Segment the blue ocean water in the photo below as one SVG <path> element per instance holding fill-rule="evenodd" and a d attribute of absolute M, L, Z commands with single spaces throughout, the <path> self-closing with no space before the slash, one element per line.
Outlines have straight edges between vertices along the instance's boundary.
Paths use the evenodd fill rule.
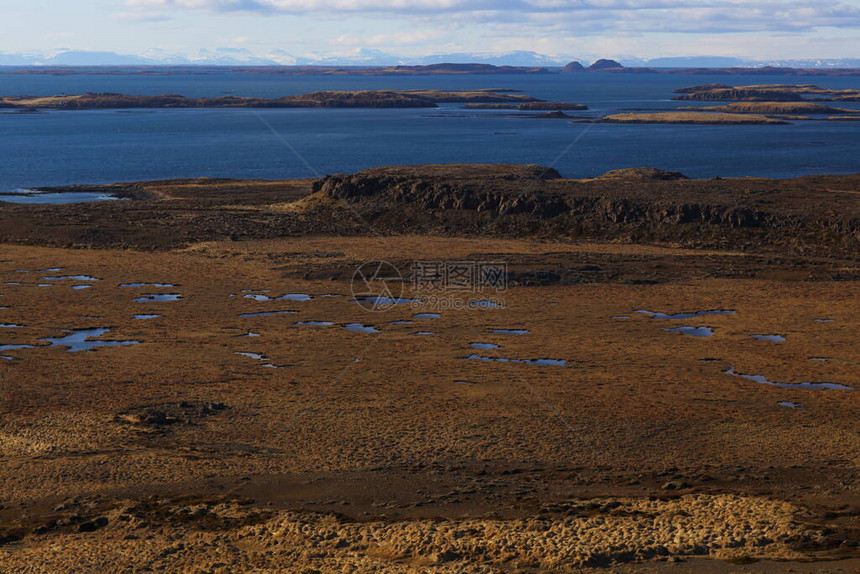
<path fill-rule="evenodd" d="M 34 114 L 0 113 L 0 191 L 42 186 L 201 176 L 276 179 L 350 172 L 381 165 L 458 162 L 525 163 L 552 165 L 567 177 L 589 177 L 615 168 L 648 166 L 681 171 L 692 177 L 737 176 L 789 177 L 819 173 L 852 173 L 860 170 L 860 122 L 811 121 L 782 126 L 701 126 L 584 124 L 561 120 L 513 118 L 492 110 L 463 110 L 455 103 L 436 109 L 133 110 L 55 111 Z M 287 76 L 222 73 L 211 75 L 30 75 L 0 74 L 0 95 L 47 95 L 98 92 L 141 94 L 176 93 L 192 97 L 225 95 L 273 97 L 319 90 L 432 88 L 447 89 L 507 88 L 548 100 L 588 104 L 590 110 L 581 114 L 597 117 L 629 108 L 667 109 L 696 103 L 671 101 L 673 89 L 713 81 L 737 85 L 768 83 L 812 83 L 831 88 L 859 88 L 860 79 L 848 77 L 712 76 L 590 74 L 403 76 Z M 860 104 L 841 104 L 837 106 L 860 109 Z"/>

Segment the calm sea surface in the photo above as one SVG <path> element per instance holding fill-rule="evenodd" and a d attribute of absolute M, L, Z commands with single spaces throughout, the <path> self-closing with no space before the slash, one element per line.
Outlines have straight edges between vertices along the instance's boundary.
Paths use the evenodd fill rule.
<path fill-rule="evenodd" d="M 810 121 L 784 126 L 695 126 L 579 124 L 564 120 L 512 118 L 491 110 L 465 111 L 456 103 L 436 109 L 344 110 L 340 109 L 67 111 L 32 114 L 0 113 L 0 191 L 40 186 L 202 176 L 277 179 L 354 171 L 379 165 L 461 162 L 501 162 L 552 165 L 567 177 L 589 177 L 616 168 L 646 166 L 678 170 L 695 177 L 732 176 L 788 177 L 819 173 L 848 173 L 860 171 L 860 122 Z M 511 88 L 547 100 L 588 104 L 590 111 L 569 113 L 600 116 L 628 108 L 668 109 L 692 103 L 670 101 L 673 89 L 698 83 L 719 82 L 738 85 L 762 83 L 812 83 L 831 88 L 860 88 L 860 78 L 830 77 L 630 75 L 606 74 L 364 77 L 223 75 L 135 76 L 45 76 L 0 74 L 0 95 L 47 95 L 98 92 L 137 94 L 175 93 L 193 97 L 224 95 L 274 97 L 318 90 L 431 88 L 438 89 Z M 838 104 L 842 107 L 860 109 L 860 104 Z"/>

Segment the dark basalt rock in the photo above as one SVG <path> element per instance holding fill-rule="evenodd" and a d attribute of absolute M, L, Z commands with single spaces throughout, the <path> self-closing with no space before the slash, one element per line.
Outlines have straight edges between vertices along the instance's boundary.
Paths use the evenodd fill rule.
<path fill-rule="evenodd" d="M 609 69 L 616 69 L 625 67 L 620 63 L 610 59 L 599 59 L 589 66 L 586 70 L 593 71 L 597 71 Z"/>
<path fill-rule="evenodd" d="M 562 68 L 561 72 L 566 73 L 570 73 L 581 72 L 586 69 L 580 62 L 576 61 L 572 61 L 566 65 Z"/>
<path fill-rule="evenodd" d="M 183 401 L 179 403 L 168 403 L 156 405 L 149 405 L 131 408 L 118 414 L 115 418 L 116 422 L 122 422 L 134 425 L 150 427 L 160 427 L 177 424 L 193 424 L 198 420 L 215 414 L 228 408 L 224 403 L 193 402 Z"/>
<path fill-rule="evenodd" d="M 627 168 L 607 171 L 596 179 L 622 179 L 648 181 L 654 181 L 659 180 L 663 181 L 680 180 L 690 179 L 681 172 L 673 171 L 666 171 L 654 168 L 648 168 L 643 167 L 639 168 Z"/>

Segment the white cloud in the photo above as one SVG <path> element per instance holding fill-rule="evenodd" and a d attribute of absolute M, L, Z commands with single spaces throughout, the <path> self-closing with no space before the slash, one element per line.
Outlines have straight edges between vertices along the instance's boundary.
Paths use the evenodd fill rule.
<path fill-rule="evenodd" d="M 524 31 L 590 34 L 612 31 L 623 33 L 648 32 L 710 33 L 756 31 L 805 31 L 822 27 L 853 28 L 860 26 L 860 8 L 840 0 L 128 0 L 125 4 L 131 14 L 141 13 L 165 15 L 182 11 L 200 11 L 212 13 L 256 13 L 266 15 L 284 14 L 325 16 L 348 15 L 382 18 L 403 18 L 422 19 L 437 24 L 457 18 L 463 22 L 502 26 L 512 23 Z M 387 44 L 380 40 L 379 45 L 400 45 L 404 40 L 393 39 Z"/>
<path fill-rule="evenodd" d="M 368 36 L 342 35 L 331 40 L 330 44 L 338 46 L 357 46 L 378 47 L 401 46 L 411 46 L 425 44 L 429 42 L 435 42 L 443 37 L 443 32 L 436 30 L 416 30 L 408 32 L 400 32 L 389 34 L 380 34 Z"/>

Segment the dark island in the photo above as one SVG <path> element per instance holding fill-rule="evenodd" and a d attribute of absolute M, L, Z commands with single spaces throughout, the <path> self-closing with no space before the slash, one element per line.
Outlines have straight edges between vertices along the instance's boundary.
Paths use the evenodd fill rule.
<path fill-rule="evenodd" d="M 190 98 L 176 94 L 156 95 L 133 95 L 114 93 L 93 93 L 42 97 L 20 96 L 0 96 L 0 107 L 15 109 L 48 109 L 71 110 L 152 108 L 434 108 L 439 103 L 507 103 L 513 104 L 536 103 L 541 101 L 528 95 L 509 93 L 513 90 L 481 89 L 465 91 L 415 90 L 396 91 L 392 90 L 332 91 L 322 91 L 273 99 L 249 97 L 226 96 L 214 98 Z"/>

